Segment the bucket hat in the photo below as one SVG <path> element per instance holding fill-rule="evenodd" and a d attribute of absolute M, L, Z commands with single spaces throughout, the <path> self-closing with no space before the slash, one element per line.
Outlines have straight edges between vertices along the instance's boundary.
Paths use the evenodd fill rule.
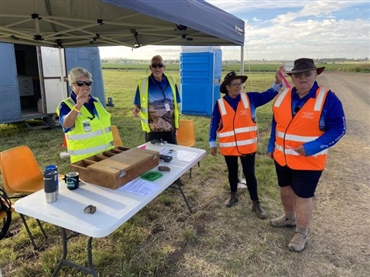
<path fill-rule="evenodd" d="M 296 60 L 295 59 L 293 69 L 290 71 L 288 71 L 284 72 L 290 76 L 295 73 L 300 73 L 309 71 L 314 70 L 316 69 L 317 73 L 317 75 L 321 74 L 325 68 L 326 67 L 321 67 L 317 68 L 314 63 L 313 59 L 305 58 L 301 58 Z"/>
<path fill-rule="evenodd" d="M 223 93 L 227 93 L 227 91 L 226 87 L 232 80 L 237 79 L 241 79 L 241 82 L 244 83 L 247 79 L 248 77 L 244 75 L 237 75 L 235 71 L 231 71 L 224 77 L 224 81 L 222 83 L 220 87 L 220 92 Z"/>

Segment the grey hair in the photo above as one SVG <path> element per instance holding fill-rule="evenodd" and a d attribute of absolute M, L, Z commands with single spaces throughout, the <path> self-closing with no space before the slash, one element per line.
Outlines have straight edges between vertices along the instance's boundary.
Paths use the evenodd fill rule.
<path fill-rule="evenodd" d="M 74 84 L 79 78 L 83 76 L 88 78 L 88 79 L 92 81 L 92 75 L 87 69 L 80 67 L 75 67 L 70 70 L 68 74 L 68 81 L 70 85 Z"/>

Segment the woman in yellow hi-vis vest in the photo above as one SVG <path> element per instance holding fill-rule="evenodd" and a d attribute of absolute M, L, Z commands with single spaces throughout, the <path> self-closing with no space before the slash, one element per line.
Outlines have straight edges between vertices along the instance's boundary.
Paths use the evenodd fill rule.
<path fill-rule="evenodd" d="M 279 71 L 283 72 L 283 66 L 276 71 L 275 78 L 275 82 L 271 88 L 263 93 L 253 92 L 243 93 L 243 83 L 247 80 L 247 76 L 242 75 L 238 76 L 234 71 L 229 73 L 225 76 L 224 80 L 220 87 L 220 91 L 226 95 L 218 100 L 214 107 L 211 122 L 209 140 L 212 156 L 217 155 L 216 134 L 217 134 L 220 149 L 220 153 L 224 156 L 228 171 L 228 177 L 230 188 L 230 197 L 225 203 L 226 207 L 231 207 L 238 202 L 237 190 L 238 182 L 238 159 L 240 158 L 243 171 L 252 203 L 252 209 L 260 219 L 265 219 L 266 215 L 260 204 L 257 191 L 257 182 L 255 174 L 255 156 L 257 149 L 257 137 L 256 108 L 265 104 L 272 100 L 283 86 L 282 82 L 282 78 Z"/>
<path fill-rule="evenodd" d="M 59 116 L 59 120 L 65 134 L 67 143 L 68 151 L 72 163 L 79 161 L 83 159 L 110 149 L 114 147 L 113 142 L 113 136 L 111 130 L 111 115 L 106 110 L 97 98 L 91 96 L 92 75 L 89 71 L 81 67 L 71 69 L 68 75 L 68 80 L 72 91 L 70 97 L 62 101 L 56 111 Z"/>

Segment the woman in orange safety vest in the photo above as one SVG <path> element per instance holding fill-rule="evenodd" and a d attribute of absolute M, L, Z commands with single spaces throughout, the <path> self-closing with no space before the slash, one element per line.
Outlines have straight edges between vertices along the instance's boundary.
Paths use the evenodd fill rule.
<path fill-rule="evenodd" d="M 223 82 L 220 87 L 220 91 L 226 95 L 218 100 L 214 107 L 211 121 L 209 141 L 212 155 L 217 155 L 216 134 L 218 138 L 220 153 L 224 156 L 228 170 L 228 177 L 230 188 L 230 197 L 225 203 L 226 207 L 231 207 L 238 202 L 237 189 L 239 181 L 238 174 L 238 158 L 240 158 L 243 171 L 252 203 L 252 209 L 260 219 L 265 219 L 266 215 L 260 204 L 257 189 L 257 181 L 255 175 L 255 154 L 257 150 L 257 129 L 255 112 L 257 107 L 264 105 L 274 98 L 282 87 L 282 78 L 279 71 L 283 72 L 283 66 L 276 71 L 275 78 L 275 82 L 272 87 L 263 93 L 253 92 L 244 93 L 242 90 L 243 83 L 247 80 L 247 76 L 242 75 L 238 75 L 233 71 L 226 75 Z"/>

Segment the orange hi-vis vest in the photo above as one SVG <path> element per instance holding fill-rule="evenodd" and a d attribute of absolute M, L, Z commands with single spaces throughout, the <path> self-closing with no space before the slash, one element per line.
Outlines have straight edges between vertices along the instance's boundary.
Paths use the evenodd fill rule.
<path fill-rule="evenodd" d="M 250 154 L 257 151 L 257 126 L 255 122 L 253 122 L 251 112 L 249 99 L 246 93 L 241 93 L 240 101 L 238 104 L 236 112 L 224 98 L 218 99 L 218 105 L 221 117 L 222 123 L 217 132 L 219 141 L 220 151 L 223 156 L 240 156 L 244 154 Z"/>
<path fill-rule="evenodd" d="M 291 89 L 285 89 L 282 93 L 278 95 L 274 103 L 273 108 L 274 117 L 276 122 L 276 130 L 274 158 L 281 166 L 287 165 L 289 168 L 297 170 L 324 170 L 327 156 L 327 150 L 324 150 L 312 156 L 307 156 L 299 155 L 294 149 L 306 143 L 314 140 L 321 136 L 324 132 L 319 129 L 319 123 L 326 97 L 329 90 L 319 87 L 316 92 L 316 97 L 308 100 L 293 117 L 291 110 L 292 110 L 291 99 Z"/>

